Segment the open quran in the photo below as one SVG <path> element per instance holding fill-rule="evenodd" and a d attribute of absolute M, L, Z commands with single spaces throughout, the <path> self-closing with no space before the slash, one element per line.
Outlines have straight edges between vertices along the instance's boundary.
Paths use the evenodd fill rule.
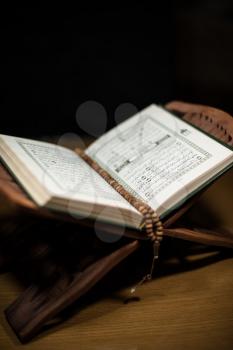
<path fill-rule="evenodd" d="M 78 218 L 92 218 L 109 223 L 137 229 L 143 228 L 145 222 L 142 213 L 111 186 L 111 182 L 105 180 L 92 164 L 96 164 L 126 191 L 135 198 L 152 208 L 160 218 L 164 218 L 176 208 L 180 206 L 190 197 L 233 165 L 233 150 L 166 110 L 156 105 L 151 105 L 127 120 L 118 125 L 91 144 L 84 152 L 78 152 L 53 144 L 10 136 L 0 135 L 0 154 L 3 161 L 11 172 L 37 205 L 61 212 L 67 212 Z"/>

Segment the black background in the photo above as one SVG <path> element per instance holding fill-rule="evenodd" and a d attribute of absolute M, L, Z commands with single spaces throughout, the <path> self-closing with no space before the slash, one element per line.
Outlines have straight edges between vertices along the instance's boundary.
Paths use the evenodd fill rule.
<path fill-rule="evenodd" d="M 67 132 L 82 133 L 75 120 L 75 113 L 80 104 L 89 100 L 94 100 L 100 103 L 106 108 L 108 117 L 108 128 L 114 125 L 114 111 L 120 104 L 128 102 L 140 109 L 153 102 L 164 103 L 172 99 L 178 99 L 212 105 L 233 113 L 233 2 L 229 0 L 196 1 L 156 1 L 154 8 L 136 5 L 129 7 L 111 9 L 104 7 L 82 6 L 70 8 L 58 5 L 53 8 L 11 6 L 2 12 L 3 21 L 1 49 L 4 60 L 2 67 L 2 77 L 1 81 L 3 102 L 1 110 L 0 132 L 19 136 L 38 137 L 45 135 L 57 135 Z"/>

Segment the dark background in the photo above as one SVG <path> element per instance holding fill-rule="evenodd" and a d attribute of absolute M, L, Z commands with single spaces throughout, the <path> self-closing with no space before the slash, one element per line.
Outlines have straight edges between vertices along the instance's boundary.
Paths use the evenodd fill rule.
<path fill-rule="evenodd" d="M 75 118 L 76 109 L 85 101 L 94 100 L 100 103 L 106 108 L 108 117 L 108 128 L 114 125 L 114 111 L 120 104 L 128 102 L 140 109 L 153 102 L 164 103 L 173 99 L 178 99 L 212 105 L 233 113 L 233 0 L 190 0 L 188 1 L 156 1 L 154 8 L 138 6 L 110 9 L 90 6 L 73 8 L 56 7 L 52 8 L 27 7 L 13 6 L 2 12 L 3 22 L 1 49 L 4 60 L 1 79 L 3 103 L 1 110 L 0 132 L 20 136 L 39 137 L 43 135 L 58 135 L 68 132 L 80 133 Z"/>

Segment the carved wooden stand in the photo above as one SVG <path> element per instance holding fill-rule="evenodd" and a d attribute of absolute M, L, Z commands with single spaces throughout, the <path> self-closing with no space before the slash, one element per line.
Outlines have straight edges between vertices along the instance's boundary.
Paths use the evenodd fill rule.
<path fill-rule="evenodd" d="M 142 233 L 131 230 L 127 230 L 124 237 L 112 244 L 103 243 L 94 235 L 91 221 L 76 222 L 69 217 L 58 217 L 44 210 L 39 210 L 16 183 L 3 166 L 0 166 L 0 198 L 10 209 L 10 217 L 6 216 L 4 223 L 5 236 L 0 237 L 0 269 L 13 269 L 16 264 L 20 268 L 16 271 L 27 281 L 26 271 L 30 270 L 30 277 L 31 285 L 5 310 L 6 318 L 21 342 L 27 342 L 63 310 L 74 302 L 88 291 L 109 272 L 122 261 L 137 251 L 147 238 Z M 231 116 L 221 111 L 209 107 L 178 102 L 171 102 L 165 107 L 187 121 L 229 145 L 233 146 L 233 120 Z M 197 196 L 190 200 L 163 222 L 165 236 L 169 236 L 206 244 L 233 248 L 233 235 L 229 233 L 212 232 L 201 229 L 196 230 L 192 228 L 181 226 L 181 218 L 196 200 Z M 117 227 L 104 225 L 103 230 L 106 234 L 119 235 Z"/>

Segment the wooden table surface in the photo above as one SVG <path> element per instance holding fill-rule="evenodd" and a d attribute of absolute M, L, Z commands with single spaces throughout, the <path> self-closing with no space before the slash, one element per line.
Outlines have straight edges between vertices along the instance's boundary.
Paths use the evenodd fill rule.
<path fill-rule="evenodd" d="M 25 348 L 34 350 L 89 349 L 111 350 L 120 349 L 132 350 L 141 349 L 210 349 L 233 350 L 233 253 L 220 253 L 218 248 L 209 250 L 201 249 L 196 249 L 194 254 L 189 254 L 185 260 L 181 261 L 174 256 L 161 263 L 159 276 L 152 281 L 142 286 L 138 292 L 141 298 L 139 302 L 124 304 L 123 300 L 129 291 L 127 287 L 110 293 L 101 298 L 87 302 L 84 307 L 79 307 L 70 318 L 61 324 L 40 335 L 27 345 L 21 345 L 9 327 L 4 317 L 3 310 L 20 294 L 22 288 L 13 275 L 8 273 L 0 275 L 0 349 L 5 350 Z M 202 198 L 202 202 L 210 213 L 209 215 L 217 216 L 222 225 L 233 229 L 233 188 L 232 184 L 233 171 L 226 174 L 221 180 L 214 184 Z M 180 246 L 182 250 L 182 242 L 175 245 Z"/>

